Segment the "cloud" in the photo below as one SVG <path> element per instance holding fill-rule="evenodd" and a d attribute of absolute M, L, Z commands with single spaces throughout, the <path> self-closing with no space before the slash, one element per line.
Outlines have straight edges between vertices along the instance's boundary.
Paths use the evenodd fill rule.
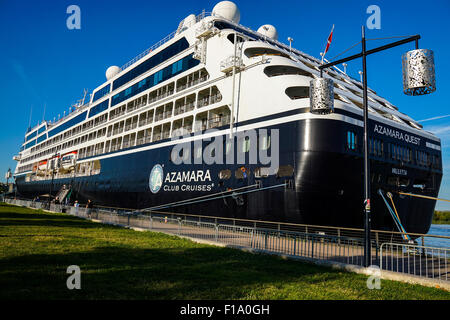
<path fill-rule="evenodd" d="M 421 120 L 417 121 L 417 122 L 421 123 L 419 122 L 424 122 L 429 121 L 441 119 L 448 117 L 450 117 L 450 115 L 441 115 L 443 116 L 438 116 L 434 117 Z"/>
<path fill-rule="evenodd" d="M 41 102 L 42 100 L 40 96 L 36 90 L 32 82 L 26 72 L 25 69 L 22 64 L 18 61 L 14 59 L 12 59 L 11 64 L 14 71 L 22 82 L 23 82 L 24 87 L 31 95 L 36 101 L 37 102 Z"/>

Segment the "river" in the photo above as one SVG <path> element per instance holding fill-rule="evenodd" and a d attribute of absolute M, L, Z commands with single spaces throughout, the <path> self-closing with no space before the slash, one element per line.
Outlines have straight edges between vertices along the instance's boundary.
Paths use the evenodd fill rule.
<path fill-rule="evenodd" d="M 450 237 L 450 225 L 444 224 L 432 224 L 428 233 L 429 234 L 437 235 L 448 236 Z M 443 247 L 450 248 L 450 239 L 444 239 L 425 237 L 425 246 L 439 247 Z M 420 240 L 418 244 L 421 244 Z"/>

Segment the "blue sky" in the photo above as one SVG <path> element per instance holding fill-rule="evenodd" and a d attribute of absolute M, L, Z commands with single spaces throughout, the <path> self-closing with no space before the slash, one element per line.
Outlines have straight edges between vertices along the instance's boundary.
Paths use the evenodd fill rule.
<path fill-rule="evenodd" d="M 30 111 L 32 107 L 31 122 L 33 126 L 42 119 L 46 104 L 45 119 L 50 120 L 68 110 L 70 106 L 82 97 L 84 87 L 91 91 L 104 82 L 107 66 L 122 65 L 176 29 L 180 20 L 192 13 L 198 14 L 203 9 L 210 12 L 217 1 L 160 1 L 138 0 L 116 1 L 112 0 L 32 1 L 0 0 L 0 38 L 2 45 L 0 52 L 0 95 L 0 116 L 2 120 L 0 140 L 0 178 L 4 182 L 4 174 L 9 167 L 13 170 L 16 164 L 11 157 L 17 153 L 30 119 Z M 241 0 L 235 2 L 241 10 L 241 23 L 254 29 L 264 24 L 271 24 L 277 27 L 280 41 L 287 43 L 287 36 L 294 38 L 293 47 L 317 57 L 324 47 L 332 25 L 335 24 L 334 38 L 326 58 L 332 58 L 360 40 L 361 28 L 369 16 L 366 12 L 368 5 L 378 5 L 381 10 L 381 30 L 367 30 L 366 38 L 375 38 L 421 34 L 420 47 L 432 49 L 435 53 L 437 91 L 431 95 L 410 98 L 402 93 L 401 69 L 401 54 L 413 48 L 413 43 L 368 57 L 368 85 L 417 121 L 450 114 L 449 101 L 447 92 L 450 85 L 449 43 L 448 38 L 450 11 L 450 1 L 444 0 L 416 1 L 363 1 L 359 0 L 335 1 L 256 1 Z M 441 197 L 450 199 L 450 117 L 422 122 L 425 128 L 434 132 L 442 139 L 444 168 L 444 177 L 440 193 Z M 70 30 L 66 28 L 67 7 L 74 4 L 81 8 L 81 30 Z M 348 73 L 359 80 L 360 61 L 349 62 Z M 368 48 L 384 44 L 386 39 L 368 42 Z M 450 204 L 441 202 L 437 208 L 450 210 Z M 357 53 L 359 46 L 346 54 Z"/>

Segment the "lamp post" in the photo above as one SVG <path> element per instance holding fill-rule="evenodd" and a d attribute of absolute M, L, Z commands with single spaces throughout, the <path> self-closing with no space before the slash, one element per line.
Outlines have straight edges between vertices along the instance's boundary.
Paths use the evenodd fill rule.
<path fill-rule="evenodd" d="M 332 79 L 323 79 L 323 70 L 336 65 L 344 63 L 358 58 L 362 58 L 363 103 L 364 111 L 364 231 L 364 264 L 367 268 L 371 263 L 371 255 L 370 232 L 371 226 L 370 209 L 370 172 L 368 148 L 368 103 L 367 72 L 366 57 L 371 54 L 386 50 L 395 47 L 414 41 L 416 49 L 408 52 L 402 56 L 403 76 L 403 81 L 404 93 L 410 95 L 421 95 L 435 92 L 434 58 L 432 50 L 418 49 L 418 42 L 420 35 L 413 36 L 382 46 L 372 49 L 366 50 L 365 28 L 362 25 L 362 52 L 342 59 L 319 66 L 320 74 L 320 78 L 312 80 L 310 86 L 310 95 L 311 111 L 323 113 L 325 111 L 331 112 L 333 110 L 334 92 Z"/>
<path fill-rule="evenodd" d="M 10 167 L 5 175 L 6 181 L 6 192 L 5 190 L 4 195 L 6 195 L 6 194 L 9 190 L 9 178 L 13 177 L 12 176 L 11 170 Z"/>
<path fill-rule="evenodd" d="M 50 164 L 51 166 L 52 173 L 52 177 L 50 187 L 49 198 L 48 205 L 50 209 L 50 203 L 52 195 L 53 187 L 54 176 L 54 172 L 56 167 L 56 163 L 58 155 L 58 153 L 56 152 L 53 159 Z"/>

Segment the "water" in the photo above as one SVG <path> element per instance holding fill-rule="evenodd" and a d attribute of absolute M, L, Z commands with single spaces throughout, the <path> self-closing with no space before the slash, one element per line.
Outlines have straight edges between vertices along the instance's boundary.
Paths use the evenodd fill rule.
<path fill-rule="evenodd" d="M 435 235 L 450 236 L 450 225 L 440 224 L 432 224 L 428 233 L 429 234 Z M 425 246 L 437 247 L 450 248 L 450 239 L 445 239 L 425 237 Z M 419 241 L 419 244 L 421 244 L 421 241 Z"/>

